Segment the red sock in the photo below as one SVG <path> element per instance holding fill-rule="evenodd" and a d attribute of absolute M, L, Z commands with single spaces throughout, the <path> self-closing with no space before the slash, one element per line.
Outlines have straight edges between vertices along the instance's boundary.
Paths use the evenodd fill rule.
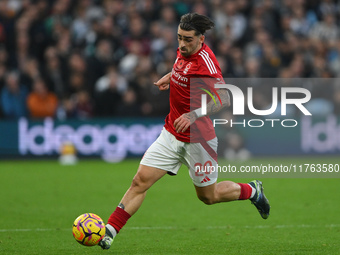
<path fill-rule="evenodd" d="M 237 183 L 239 184 L 241 188 L 241 192 L 240 195 L 239 200 L 245 200 L 249 199 L 252 193 L 252 189 L 250 185 L 246 183 Z"/>
<path fill-rule="evenodd" d="M 116 230 L 118 234 L 121 229 L 125 224 L 126 224 L 127 220 L 132 216 L 123 209 L 119 207 L 117 207 L 113 213 L 111 215 L 108 220 L 108 224 L 112 225 Z"/>

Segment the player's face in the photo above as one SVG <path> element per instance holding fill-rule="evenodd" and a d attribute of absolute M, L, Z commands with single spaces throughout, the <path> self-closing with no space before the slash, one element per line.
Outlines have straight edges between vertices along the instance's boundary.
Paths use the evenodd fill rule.
<path fill-rule="evenodd" d="M 179 50 L 182 56 L 187 57 L 191 55 L 196 53 L 201 47 L 204 40 L 204 36 L 202 35 L 195 35 L 195 31 L 194 30 L 188 31 L 182 30 L 179 26 L 178 29 L 178 35 L 177 35 L 179 46 Z"/>

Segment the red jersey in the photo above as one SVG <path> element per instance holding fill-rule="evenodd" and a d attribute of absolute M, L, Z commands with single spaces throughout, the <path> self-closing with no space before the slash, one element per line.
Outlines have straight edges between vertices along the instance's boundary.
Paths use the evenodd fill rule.
<path fill-rule="evenodd" d="M 205 93 L 203 89 L 214 91 L 213 84 L 223 82 L 220 66 L 216 59 L 215 55 L 207 45 L 203 44 L 200 50 L 196 53 L 187 57 L 181 55 L 177 48 L 177 58 L 172 69 L 170 81 L 170 111 L 165 120 L 165 128 L 176 137 L 177 140 L 185 142 L 198 142 L 202 141 L 202 137 L 206 141 L 210 140 L 216 137 L 215 131 L 211 120 L 208 115 L 197 119 L 185 132 L 177 133 L 174 127 L 174 121 L 183 114 L 201 107 L 201 94 Z"/>

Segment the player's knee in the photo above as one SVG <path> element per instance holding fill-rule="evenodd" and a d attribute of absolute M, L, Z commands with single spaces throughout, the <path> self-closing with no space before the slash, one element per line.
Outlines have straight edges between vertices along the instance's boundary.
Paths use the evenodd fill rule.
<path fill-rule="evenodd" d="M 201 195 L 197 197 L 203 202 L 203 203 L 207 205 L 211 205 L 216 203 L 215 199 L 213 198 L 214 197 Z"/>
<path fill-rule="evenodd" d="M 144 185 L 145 187 L 143 180 L 142 182 L 142 178 L 137 174 L 136 173 L 135 177 L 133 177 L 131 185 L 131 189 L 138 191 L 141 191 L 141 193 L 144 189 Z"/>
<path fill-rule="evenodd" d="M 131 188 L 132 189 L 137 192 L 140 193 L 146 192 L 149 187 L 149 180 L 139 172 L 134 176 L 134 177 L 132 181 Z"/>

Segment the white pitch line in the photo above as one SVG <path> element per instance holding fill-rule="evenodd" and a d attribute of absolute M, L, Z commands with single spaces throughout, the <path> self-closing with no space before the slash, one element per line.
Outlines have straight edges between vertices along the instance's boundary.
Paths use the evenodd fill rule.
<path fill-rule="evenodd" d="M 127 227 L 124 229 L 137 230 L 158 230 L 189 229 L 228 229 L 235 228 L 258 229 L 266 229 L 270 228 L 275 229 L 275 228 L 279 229 L 286 228 L 339 228 L 340 224 L 315 225 L 302 224 L 300 225 L 259 225 L 233 226 L 229 225 L 218 226 L 196 227 L 188 227 L 166 226 L 162 226 L 157 227 L 157 226 L 152 227 L 152 226 L 146 227 L 148 226 L 134 227 Z M 47 229 L 40 228 L 32 229 L 0 229 L 0 232 L 37 232 L 42 231 L 40 232 L 49 231 L 71 231 L 71 226 L 70 228 L 60 229 L 47 228 Z"/>
<path fill-rule="evenodd" d="M 42 231 L 40 232 L 49 231 L 66 231 L 66 230 L 70 231 L 70 229 L 45 229 L 38 228 L 34 229 L 0 229 L 0 232 L 30 232 L 35 231 L 37 232 Z"/>

